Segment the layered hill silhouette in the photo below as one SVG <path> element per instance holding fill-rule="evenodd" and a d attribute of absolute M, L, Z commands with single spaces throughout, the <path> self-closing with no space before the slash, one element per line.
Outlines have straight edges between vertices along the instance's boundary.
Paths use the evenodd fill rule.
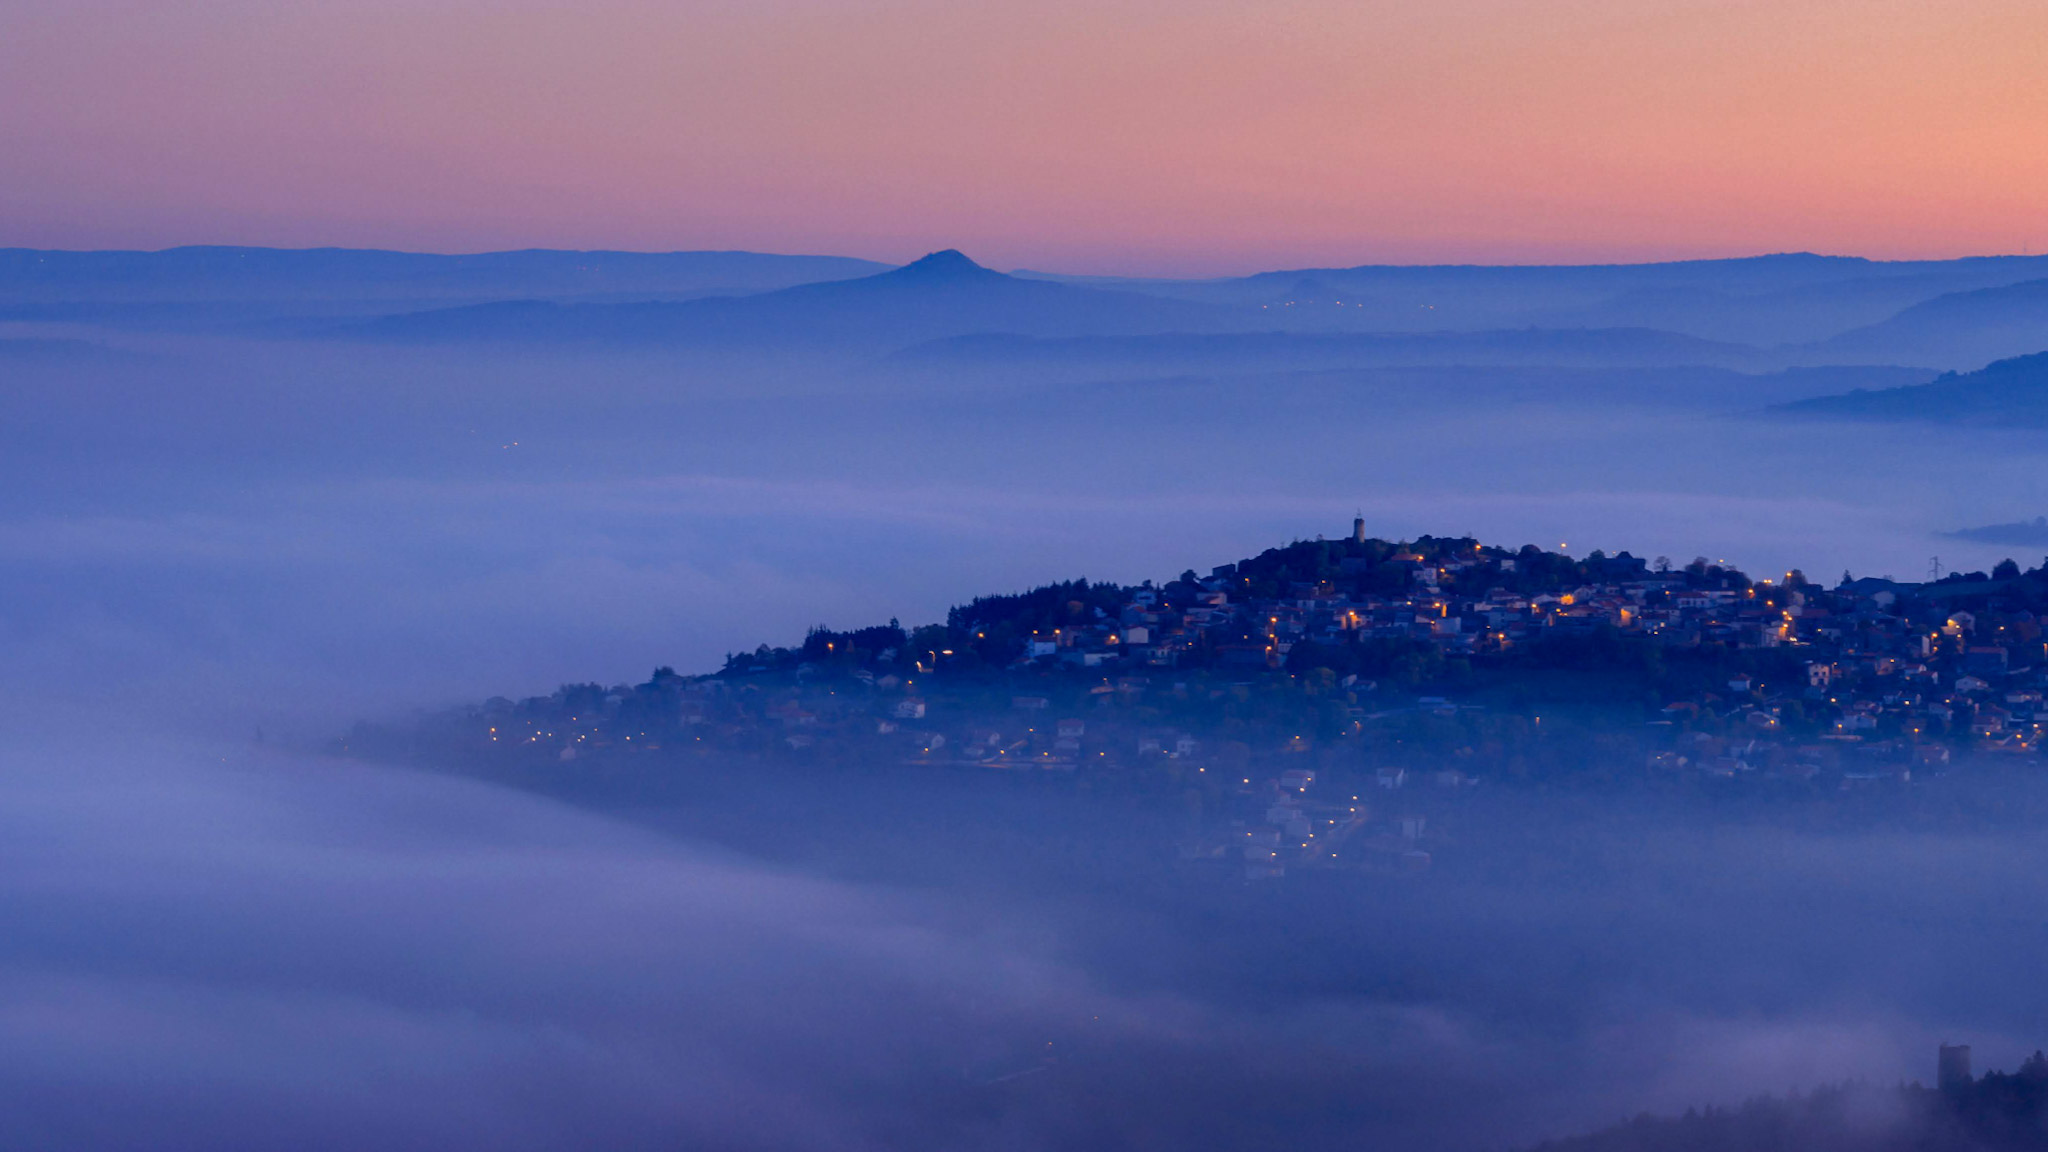
<path fill-rule="evenodd" d="M 1284 270 L 1213 282 L 1126 282 L 1138 290 L 1282 311 L 1291 325 L 1310 324 L 1392 332 L 1529 328 L 1655 328 L 1708 339 L 1765 346 L 1811 344 L 1884 321 L 1910 307 L 1936 298 L 2048 277 L 2048 257 L 1991 257 L 1938 261 L 1874 261 L 1860 258 L 1794 253 L 1733 259 L 1574 266 L 1371 266 Z"/>
<path fill-rule="evenodd" d="M 1943 295 L 1916 304 L 1879 323 L 1846 332 L 1816 346 L 1821 352 L 1865 358 L 1906 359 L 1948 367 L 1967 368 L 2048 348 L 2048 278 L 1995 287 Z"/>
<path fill-rule="evenodd" d="M 1076 335 L 1218 329 L 1245 322 L 1230 310 L 1213 305 L 1015 277 L 984 268 L 956 250 L 944 250 L 897 269 L 871 276 L 803 285 L 757 295 L 670 303 L 584 304 L 520 301 L 391 316 L 349 329 L 353 336 L 394 341 L 429 342 L 474 340 L 579 343 L 888 348 L 968 333 L 997 332 L 1031 335 Z"/>
<path fill-rule="evenodd" d="M 1878 390 L 1862 390 L 1804 400 L 1781 406 L 1776 411 L 1793 416 L 1871 420 L 1976 423 L 2034 426 L 2048 425 L 2048 352 L 2003 359 L 1971 373 L 1946 373 L 1925 384 Z"/>
<path fill-rule="evenodd" d="M 1207 357 L 1285 367 L 1402 365 L 1721 366 L 1753 371 L 1793 365 L 1889 364 L 1963 370 L 2048 347 L 2048 257 L 2009 257 L 1895 263 L 1797 253 L 1736 259 L 1580 266 L 1372 266 L 1283 270 L 1221 280 L 1184 281 L 999 274 L 950 249 L 901 268 L 847 258 L 727 252 L 624 253 L 533 250 L 457 256 L 370 250 L 193 247 L 154 252 L 0 250 L 0 317 L 143 330 L 198 328 L 273 336 L 310 335 L 416 343 L 499 341 L 585 345 L 840 349 L 873 355 L 960 337 L 998 335 L 1050 340 L 1158 338 L 1154 346 L 992 344 L 920 350 L 921 362 L 988 363 L 1002 351 L 1043 367 L 1129 361 L 1145 350 L 1166 358 L 1153 372 Z"/>
<path fill-rule="evenodd" d="M 1787 311 L 1792 297 L 1820 296 L 1868 309 L 1911 298 L 1957 276 L 2013 275 L 2007 262 L 1909 275 L 1865 261 L 1812 257 L 1593 268 L 1348 270 L 1301 275 L 1267 274 L 1217 288 L 1162 294 L 998 273 L 948 249 L 890 271 L 751 294 L 678 301 L 594 302 L 515 300 L 404 313 L 346 327 L 348 337 L 405 343 L 512 342 L 567 345 L 833 349 L 895 354 L 900 365 L 1101 372 L 1454 365 L 1542 365 L 1566 367 L 1711 366 L 1763 372 L 1804 363 L 1922 363 L 1948 344 L 1919 328 L 1860 353 L 1852 341 L 1770 348 L 1645 325 L 1598 325 L 1600 317 L 1635 313 L 1712 329 L 1701 317 L 1717 308 L 1745 314 Z M 1547 323 L 1498 328 L 1463 327 L 1451 314 L 1432 327 L 1389 331 L 1359 330 L 1378 306 L 1355 298 L 1360 281 L 1399 286 L 1464 301 L 1464 317 L 1549 311 Z M 2027 283 L 1938 298 L 1912 307 L 1886 323 L 1905 326 L 1917 315 L 1951 313 L 1979 324 L 1972 300 L 2026 299 Z M 1276 299 L 1254 304 L 1248 289 L 1277 291 Z M 1700 278 L 1722 277 L 1723 289 L 1705 288 Z"/>

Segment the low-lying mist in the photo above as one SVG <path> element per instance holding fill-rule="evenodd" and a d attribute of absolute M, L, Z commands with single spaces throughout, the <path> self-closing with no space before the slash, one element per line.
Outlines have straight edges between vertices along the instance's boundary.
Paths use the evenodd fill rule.
<path fill-rule="evenodd" d="M 266 749 L 95 735 L 44 722 L 20 724 L 2 767 L 0 1029 L 9 1133 L 26 1146 L 222 1147 L 333 1146 L 968 1148 L 1513 1147 L 1632 1115 L 1837 1080 L 1925 1078 L 1936 1039 L 1968 1036 L 1984 1059 L 2016 1061 L 2048 1027 L 2037 967 L 2045 861 L 2036 826 L 1803 828 L 1646 799 L 1504 792 L 1439 801 L 1434 820 L 1460 848 L 1433 874 L 1251 887 L 1175 876 L 1158 815 L 989 778 L 840 777 L 700 763 L 688 779 L 613 783 L 572 803 L 459 778 Z"/>
<path fill-rule="evenodd" d="M 1778 422 L 1759 410 L 1841 381 L 1707 369 L 1395 369 L 1185 374 L 1162 364 L 1099 380 L 916 371 L 811 358 L 380 348 L 219 327 L 103 333 L 0 366 L 0 911 L 0 1128 L 20 1147 L 1253 1148 L 1511 1149 L 1627 1116 L 1849 1078 L 1927 1077 L 1936 1040 L 1968 1038 L 1997 1067 L 2048 1039 L 2038 916 L 2048 865 L 2035 819 L 1813 825 L 1642 797 L 1480 788 L 1430 818 L 1459 848 L 1426 876 L 1219 884 L 1175 871 L 1173 814 L 1013 783 L 870 769 L 837 779 L 731 763 L 582 787 L 518 789 L 437 769 L 329 759 L 310 752 L 357 718 L 715 665 L 726 652 L 798 641 L 808 626 L 930 621 L 969 597 L 1065 578 L 1162 579 L 1365 519 L 1379 537 L 1462 532 L 1493 542 L 1725 559 L 1755 571 L 1918 575 L 1936 551 L 1953 567 L 1989 567 L 2005 550 L 1937 532 L 2030 518 L 2048 506 L 2040 446 L 2024 432 Z"/>
<path fill-rule="evenodd" d="M 1938 534 L 1969 525 L 2029 519 L 2048 503 L 2036 440 L 2025 432 L 1788 422 L 1758 416 L 1764 405 L 1841 381 L 1692 369 L 1427 369 L 1146 377 L 1067 383 L 892 372 L 813 359 L 386 348 L 333 343 L 124 332 L 105 337 L 135 359 L 20 365 L 0 399 L 0 631 L 11 647 L 0 681 L 94 693 L 233 728 L 292 725 L 309 737 L 366 712 L 548 690 L 566 678 L 635 676 L 658 664 L 709 669 L 727 652 L 791 639 L 812 625 L 931 619 L 962 598 L 1077 575 L 1124 580 L 1162 578 L 1365 518 L 1378 536 L 1459 533 L 1510 543 L 1728 560 L 1754 571 L 1918 575 L 1938 553 L 1950 568 L 1990 568 L 2004 550 Z"/>

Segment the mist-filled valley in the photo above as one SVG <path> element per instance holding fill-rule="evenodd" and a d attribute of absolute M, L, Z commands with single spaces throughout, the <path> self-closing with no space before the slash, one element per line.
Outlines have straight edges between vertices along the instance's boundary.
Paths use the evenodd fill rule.
<path fill-rule="evenodd" d="M 1967 1033 L 1985 1058 L 2015 1065 L 2041 1031 L 2038 822 L 1979 829 L 1799 829 L 1653 801 L 1500 794 L 1439 803 L 1432 815 L 1468 849 L 1421 883 L 1332 876 L 1261 888 L 1177 874 L 1153 817 L 1113 797 L 1047 795 L 1015 780 L 809 778 L 716 764 L 629 798 L 572 794 L 576 807 L 458 780 L 236 749 L 222 759 L 183 747 L 65 737 L 18 746 L 9 772 L 8 1123 L 25 1141 L 185 1145 L 553 1145 L 1251 1147 L 1282 1139 L 1308 1146 L 1510 1147 L 1622 1118 L 1856 1077 L 1926 1079 L 1935 1041 Z"/>
<path fill-rule="evenodd" d="M 9 1143 L 33 1147 L 1523 1148 L 1625 1119 L 1850 1081 L 1931 1080 L 1937 1043 L 1972 1042 L 1981 1068 L 2013 1069 L 2048 1037 L 2041 967 L 2048 789 L 2038 744 L 2040 552 L 2027 531 L 2048 504 L 2034 354 L 2048 349 L 2043 258 L 1884 264 L 1803 256 L 1604 268 L 1323 268 L 1207 282 L 1002 275 L 950 253 L 902 269 L 835 258 L 527 252 L 488 257 L 199 249 L 191 252 L 0 254 L 0 798 L 0 1040 Z M 1406 618 L 1450 657 L 1256 654 L 1233 664 L 1227 636 L 1150 662 L 1030 636 L 1018 661 L 910 648 L 981 624 L 963 605 L 1083 576 L 1117 585 L 1137 617 L 1072 615 L 1120 644 L 1156 647 L 1165 608 L 1438 597 L 1439 540 L 1446 603 L 1471 564 L 1508 583 L 1626 553 L 1693 653 L 1555 673 L 1540 642 L 1450 653 L 1458 628 Z M 1370 807 L 1387 867 L 1248 869 L 1230 836 L 1266 836 L 1283 771 L 1300 764 L 1310 805 Z M 628 698 L 655 668 L 665 747 L 555 755 L 570 684 Z M 881 740 L 939 731 L 951 684 L 997 701 L 957 726 L 1043 744 L 1064 770 L 1018 772 Z M 1325 537 L 1354 551 L 1253 597 L 1250 557 Z M 1694 617 L 1749 600 L 1786 606 L 1780 638 L 1717 641 Z M 887 621 L 902 639 L 841 668 L 802 645 Z M 1937 760 L 1919 723 L 1952 689 L 2004 717 L 1988 732 L 1948 713 Z M 1607 578 L 1573 569 L 1514 609 L 1555 614 Z M 482 746 L 510 716 L 556 743 L 519 760 Z M 1322 728 L 1290 735 L 1255 714 L 1267 688 Z M 1557 705 L 1571 741 L 1508 723 Z M 1072 765 L 1114 731 L 1124 767 Z M 1381 738 L 1414 718 L 1480 734 Z M 1827 692 L 1886 678 L 1860 713 Z M 933 713 L 892 711 L 926 675 Z M 1910 658 L 1862 644 L 1879 634 L 1925 644 Z M 1088 721 L 1054 750 L 1054 713 Z"/>

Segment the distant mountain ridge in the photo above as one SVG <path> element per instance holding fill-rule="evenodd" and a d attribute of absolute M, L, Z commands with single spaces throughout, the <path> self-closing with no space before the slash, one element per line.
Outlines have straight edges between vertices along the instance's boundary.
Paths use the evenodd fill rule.
<path fill-rule="evenodd" d="M 501 340 L 579 344 L 834 348 L 873 354 L 955 337 L 997 334 L 1045 339 L 1281 332 L 1370 336 L 1381 352 L 1354 351 L 1344 363 L 1539 363 L 1548 355 L 1559 365 L 1697 363 L 1742 366 L 1889 364 L 1965 369 L 2048 346 L 2048 257 L 1994 257 L 1894 263 L 1805 253 L 1641 264 L 1364 266 L 1275 270 L 1237 278 L 1188 281 L 998 273 L 949 248 L 903 268 L 850 258 L 721 251 L 654 253 L 534 250 L 452 255 L 373 250 L 188 247 L 155 252 L 0 249 L 0 317 L 79 322 L 127 330 L 184 328 L 271 335 L 338 333 L 352 321 L 388 318 L 348 331 L 349 337 L 414 342 Z M 1485 334 L 1450 362 L 1431 349 L 1452 347 L 1448 333 Z M 1404 348 L 1394 337 L 1433 339 Z"/>
<path fill-rule="evenodd" d="M 1873 391 L 1863 390 L 1799 401 L 1774 410 L 1792 416 L 1870 420 L 1981 423 L 2033 426 L 2048 426 L 2048 351 L 1997 361 L 1973 373 L 1947 373 L 1927 383 Z"/>
<path fill-rule="evenodd" d="M 2048 517 L 2037 517 L 2030 521 L 2019 521 L 1961 529 L 1942 534 L 1951 538 L 1980 543 L 2015 547 L 2048 548 Z"/>
<path fill-rule="evenodd" d="M 1874 261 L 1863 258 L 1795 253 L 1741 258 L 1630 264 L 1552 265 L 1377 265 L 1295 268 L 1211 281 L 1090 280 L 1159 294 L 1253 306 L 1263 304 L 1322 314 L 1325 321 L 1359 330 L 1395 331 L 1462 330 L 1534 327 L 1650 327 L 1716 340 L 1771 346 L 1815 344 L 1855 328 L 1881 323 L 1905 309 L 1940 296 L 2048 278 L 2048 257 L 2006 256 L 1937 261 Z"/>
<path fill-rule="evenodd" d="M 1821 344 L 1823 350 L 1868 357 L 1921 356 L 1956 367 L 1972 367 L 2048 347 L 2048 278 L 1939 296 L 1913 305 L 1882 322 L 1843 333 Z"/>
<path fill-rule="evenodd" d="M 1531 292 L 1549 302 L 1547 322 L 1482 329 L 1450 322 L 1419 329 L 1372 330 L 1363 326 L 1381 312 L 1333 281 L 1341 271 L 1294 277 L 1278 299 L 1255 305 L 1022 277 L 987 269 L 955 249 L 945 249 L 898 269 L 744 295 L 623 303 L 506 301 L 393 315 L 348 329 L 350 337 L 410 343 L 509 341 L 534 343 L 804 348 L 894 353 L 902 364 L 1011 367 L 1144 366 L 1150 371 L 1256 364 L 1285 367 L 1351 367 L 1403 365 L 1716 366 L 1758 371 L 1817 364 L 1923 363 L 1952 353 L 1939 334 L 1879 343 L 1861 356 L 1849 338 L 1772 348 L 1643 325 L 1599 325 L 1590 319 L 1630 307 L 1679 323 L 1690 309 L 1783 310 L 1783 292 L 1747 300 L 1682 284 L 1687 265 L 1621 267 L 1636 280 L 1677 277 L 1674 288 L 1650 288 L 1576 309 L 1556 284 L 1580 279 L 1613 288 L 1615 268 L 1413 269 L 1423 281 L 1446 272 L 1529 281 L 1509 303 L 1522 308 Z M 1814 283 L 1813 267 L 1885 267 L 1862 261 L 1815 257 L 1709 263 L 1700 267 L 1739 266 L 1738 282 L 1797 292 Z M 2031 302 L 2031 281 L 1915 304 L 1885 323 L 1911 326 L 1916 315 L 1955 315 L 1951 323 L 1997 329 L 2006 320 L 1973 318 L 1971 300 Z M 1934 287 L 1922 277 L 1887 270 L 1881 287 L 1908 285 L 1907 296 Z M 1868 306 L 1898 302 L 1865 282 L 1845 289 Z M 1239 281 L 1281 283 L 1280 273 Z"/>
<path fill-rule="evenodd" d="M 667 303 L 565 305 L 525 301 L 397 315 L 347 329 L 346 336 L 404 342 L 498 340 L 555 343 L 669 344 L 703 346 L 798 346 L 884 349 L 975 332 L 1031 334 L 1109 334 L 1189 329 L 1210 330 L 1246 322 L 1225 309 L 1210 305 L 1019 278 L 982 267 L 956 249 L 936 252 L 901 268 L 869 276 L 800 285 L 757 295 Z"/>

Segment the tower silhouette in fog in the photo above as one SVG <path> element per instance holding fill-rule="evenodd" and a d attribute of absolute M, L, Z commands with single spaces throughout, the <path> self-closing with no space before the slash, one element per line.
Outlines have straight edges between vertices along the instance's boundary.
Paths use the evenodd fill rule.
<path fill-rule="evenodd" d="M 1937 1084 L 1939 1089 L 1945 1092 L 1968 1088 L 1973 1082 L 1971 1067 L 1971 1050 L 1969 1045 L 1955 1045 L 1941 1044 L 1938 1053 Z"/>

